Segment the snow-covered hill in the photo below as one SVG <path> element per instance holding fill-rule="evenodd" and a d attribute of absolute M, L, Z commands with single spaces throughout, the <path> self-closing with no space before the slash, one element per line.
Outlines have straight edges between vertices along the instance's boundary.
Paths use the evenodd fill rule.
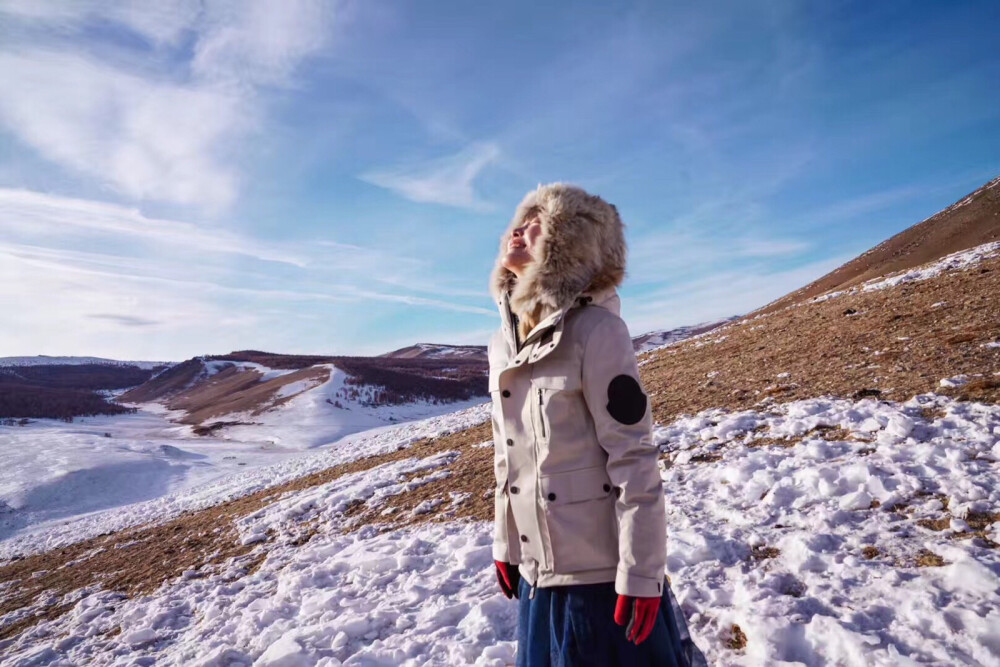
<path fill-rule="evenodd" d="M 137 404 L 138 414 L 79 418 L 70 424 L 56 420 L 34 420 L 26 426 L 0 426 L 0 540 L 14 536 L 42 535 L 54 527 L 65 534 L 64 527 L 84 516 L 90 525 L 103 526 L 100 516 L 135 503 L 154 503 L 134 512 L 140 522 L 165 515 L 154 506 L 174 507 L 187 506 L 177 498 L 193 491 L 202 502 L 217 500 L 235 492 L 228 478 L 248 470 L 287 461 L 300 474 L 304 450 L 342 447 L 353 433 L 376 433 L 382 428 L 451 412 L 482 403 L 481 398 L 463 402 L 439 403 L 420 401 L 402 405 L 375 407 L 366 404 L 364 391 L 355 398 L 344 392 L 345 373 L 329 365 L 325 381 L 301 381 L 282 385 L 278 404 L 262 412 L 221 414 L 202 428 L 182 423 L 184 413 L 153 403 Z M 284 372 L 258 367 L 264 378 L 281 378 Z M 14 543 L 0 541 L 0 554 Z M 119 528 L 129 522 L 110 519 Z M 210 371 L 222 370 L 209 364 Z M 81 529 L 76 536 L 90 533 Z"/>
<path fill-rule="evenodd" d="M 125 361 L 94 357 L 57 357 L 42 355 L 36 356 L 0 357 L 0 367 L 27 366 L 52 365 L 90 365 L 88 364 L 123 366 L 133 366 L 147 370 L 163 366 L 169 366 L 174 362 L 140 361 Z"/>
<path fill-rule="evenodd" d="M 420 343 L 403 348 L 387 353 L 381 356 L 398 358 L 459 359 L 473 359 L 486 360 L 486 345 L 466 345 L 462 346 L 425 343 Z"/>
<path fill-rule="evenodd" d="M 653 331 L 633 338 L 633 346 L 637 354 L 647 352 L 678 343 L 695 336 L 705 334 L 723 325 L 736 320 L 738 316 L 728 318 L 716 321 L 680 327 L 668 330 Z"/>

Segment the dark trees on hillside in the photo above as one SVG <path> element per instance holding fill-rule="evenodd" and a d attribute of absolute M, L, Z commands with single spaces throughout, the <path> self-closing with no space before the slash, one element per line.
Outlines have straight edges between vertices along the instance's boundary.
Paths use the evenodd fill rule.
<path fill-rule="evenodd" d="M 91 364 L 69 365 L 47 365 L 0 367 L 0 385 L 9 384 L 20 384 L 44 387 L 87 390 L 108 389 L 118 389 L 136 386 L 142 384 L 152 376 L 154 371 L 140 368 L 136 366 L 119 366 L 107 364 Z"/>
<path fill-rule="evenodd" d="M 106 414 L 110 415 L 135 412 L 135 408 L 129 408 L 110 402 L 94 391 L 101 389 L 119 389 L 143 384 L 155 371 L 127 365 L 93 364 L 67 365 L 53 364 L 32 366 L 0 367 L 0 418 L 50 418 L 71 421 L 73 417 Z"/>
<path fill-rule="evenodd" d="M 9 418 L 50 418 L 71 421 L 73 417 L 106 414 L 110 415 L 136 412 L 136 408 L 130 408 L 109 402 L 99 395 L 89 391 L 41 387 L 8 383 L 1 383 L 0 388 L 0 417 Z"/>

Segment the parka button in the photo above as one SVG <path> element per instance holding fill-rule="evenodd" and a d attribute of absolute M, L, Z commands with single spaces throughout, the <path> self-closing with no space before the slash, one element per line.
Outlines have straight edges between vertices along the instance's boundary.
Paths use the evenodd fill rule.
<path fill-rule="evenodd" d="M 507 446 L 513 446 L 514 442 L 513 440 L 508 438 L 506 441 Z"/>
<path fill-rule="evenodd" d="M 502 396 L 505 397 L 509 397 L 510 395 L 510 391 L 508 390 L 503 390 L 502 392 Z"/>
<path fill-rule="evenodd" d="M 521 535 L 520 537 L 521 541 L 525 543 L 528 542 L 528 537 L 525 535 Z"/>
<path fill-rule="evenodd" d="M 603 487 L 604 492 L 606 492 L 607 493 L 611 491 L 611 486 L 608 484 L 604 484 Z"/>
<path fill-rule="evenodd" d="M 549 501 L 555 501 L 556 499 L 556 494 L 554 493 L 549 493 L 548 496 L 547 495 Z"/>
<path fill-rule="evenodd" d="M 519 492 L 519 488 L 516 486 L 511 486 L 510 488 L 510 492 L 513 494 L 517 494 Z"/>

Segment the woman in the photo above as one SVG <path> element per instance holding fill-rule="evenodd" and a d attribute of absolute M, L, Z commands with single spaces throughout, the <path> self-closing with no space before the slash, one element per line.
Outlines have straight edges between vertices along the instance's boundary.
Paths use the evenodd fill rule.
<path fill-rule="evenodd" d="M 499 585 L 506 596 L 519 598 L 518 665 L 704 665 L 704 659 L 692 642 L 664 575 L 666 533 L 662 485 L 647 398 L 640 384 L 631 337 L 621 317 L 617 287 L 624 279 L 626 258 L 623 224 L 614 206 L 573 186 L 551 183 L 526 195 L 501 241 L 499 256 L 491 277 L 491 291 L 501 314 L 501 326 L 488 345 L 495 450 L 496 520 L 493 551 Z"/>

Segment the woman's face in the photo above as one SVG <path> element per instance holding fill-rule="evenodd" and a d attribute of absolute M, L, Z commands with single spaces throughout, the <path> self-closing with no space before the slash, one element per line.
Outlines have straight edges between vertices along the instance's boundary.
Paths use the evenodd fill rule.
<path fill-rule="evenodd" d="M 534 258 L 539 245 L 538 241 L 542 232 L 541 222 L 536 214 L 528 216 L 521 224 L 513 230 L 507 246 L 507 253 L 503 260 L 503 266 L 519 277 L 524 269 Z"/>

